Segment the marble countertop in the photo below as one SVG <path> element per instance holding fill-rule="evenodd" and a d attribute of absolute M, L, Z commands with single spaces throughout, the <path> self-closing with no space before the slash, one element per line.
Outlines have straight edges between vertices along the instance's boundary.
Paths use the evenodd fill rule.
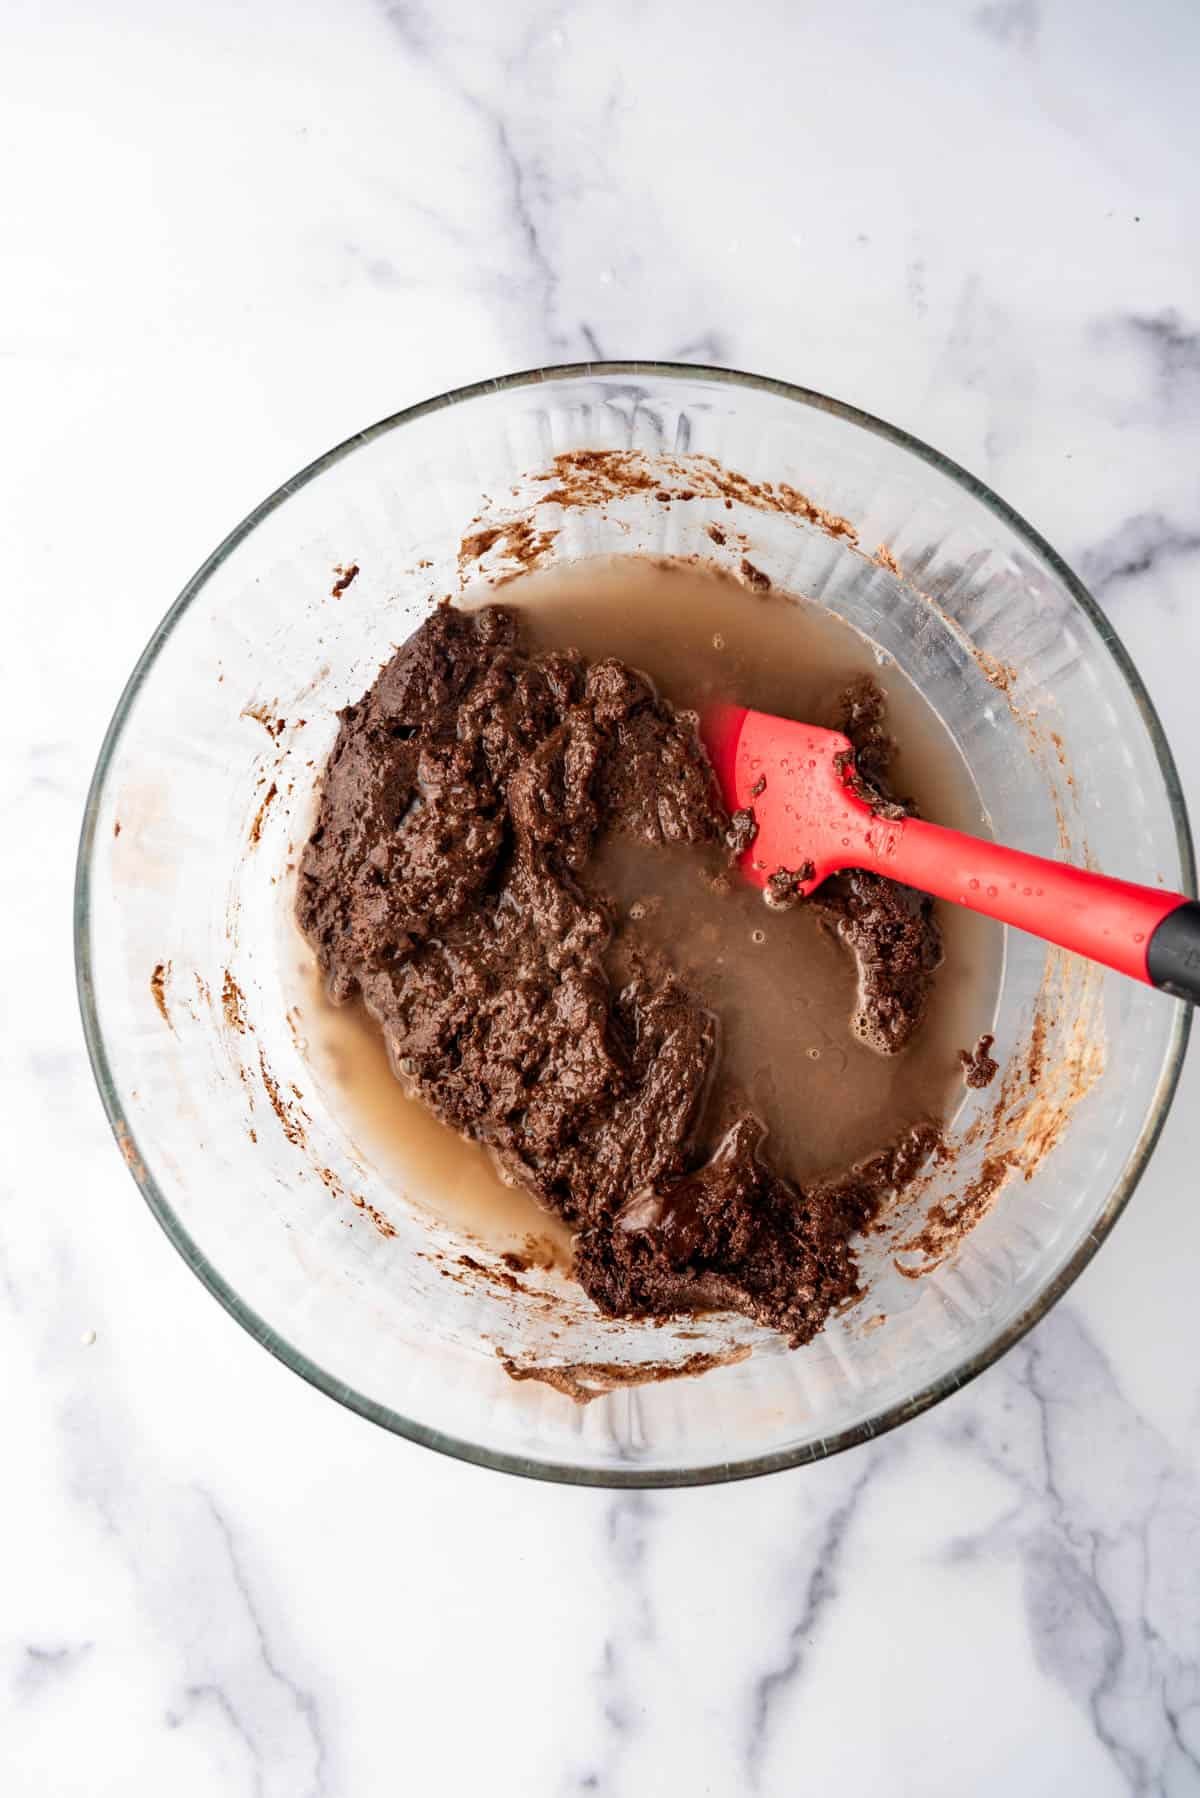
<path fill-rule="evenodd" d="M 286 1372 L 214 1305 L 157 1228 L 113 1150 L 82 1050 L 70 956 L 71 879 L 82 799 L 103 729 L 125 675 L 177 589 L 232 523 L 286 475 L 364 423 L 437 391 L 519 366 L 593 356 L 689 358 L 765 371 L 831 392 L 909 428 L 983 476 L 1044 532 L 1090 582 L 1145 674 L 1196 806 L 1200 801 L 1200 264 L 1195 221 L 1200 13 L 1180 0 L 1100 9 L 1083 0 L 670 4 L 666 1 L 210 0 L 202 6 L 16 0 L 0 70 L 10 172 L 0 338 L 5 586 L 16 636 L 0 729 L 4 856 L 0 1326 L 5 1448 L 0 1486 L 0 1791 L 12 1798 L 564 1793 L 1119 1795 L 1200 1793 L 1200 1063 L 1194 1055 L 1150 1171 L 1114 1237 L 1055 1313 L 986 1376 L 913 1425 L 830 1463 L 722 1490 L 624 1495 L 535 1485 L 456 1464 L 371 1428 Z"/>

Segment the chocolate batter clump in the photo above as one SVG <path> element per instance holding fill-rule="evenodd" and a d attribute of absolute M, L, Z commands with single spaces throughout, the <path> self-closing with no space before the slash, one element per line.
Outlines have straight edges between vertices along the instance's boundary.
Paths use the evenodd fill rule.
<path fill-rule="evenodd" d="M 993 1035 L 985 1034 L 980 1036 L 972 1051 L 959 1050 L 959 1059 L 963 1069 L 963 1078 L 966 1088 L 981 1089 L 989 1085 L 998 1071 L 998 1062 L 990 1053 L 995 1040 Z"/>
<path fill-rule="evenodd" d="M 608 1314 L 661 1317 L 701 1306 L 733 1307 L 805 1341 L 859 1286 L 851 1240 L 927 1154 L 937 1132 L 925 1126 L 843 1177 L 802 1188 L 771 1162 L 759 1118 L 744 1110 L 714 1143 L 701 1137 L 711 1087 L 720 1082 L 719 1021 L 656 955 L 640 956 L 627 931 L 618 976 L 611 950 L 615 906 L 589 882 L 589 860 L 602 840 L 623 836 L 649 846 L 724 847 L 730 825 L 691 714 L 675 713 L 642 675 L 612 659 L 589 662 L 573 651 L 525 652 L 513 612 L 495 606 L 467 613 L 443 605 L 392 658 L 364 698 L 343 711 L 314 830 L 301 861 L 297 913 L 337 1001 L 360 993 L 383 1031 L 396 1076 L 452 1128 L 488 1146 L 504 1174 L 577 1229 L 576 1271 L 586 1290 Z M 820 898 L 826 918 L 859 960 L 859 1027 L 887 1053 L 901 1047 L 916 1024 L 939 946 L 928 903 L 867 874 L 850 874 Z"/>
<path fill-rule="evenodd" d="M 933 974 L 941 959 L 941 944 L 930 898 L 866 870 L 853 870 L 829 880 L 813 894 L 812 902 L 856 959 L 859 976 L 858 1004 L 850 1026 L 860 1039 L 885 1054 L 897 1053 L 907 1045 L 924 1015 Z"/>

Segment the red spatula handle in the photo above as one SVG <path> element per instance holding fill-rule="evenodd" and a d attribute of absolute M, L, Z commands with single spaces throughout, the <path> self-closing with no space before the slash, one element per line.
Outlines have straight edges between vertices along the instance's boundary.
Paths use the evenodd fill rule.
<path fill-rule="evenodd" d="M 876 818 L 867 833 L 876 871 L 954 903 L 962 904 L 1184 998 L 1200 1001 L 1200 907 L 1183 896 L 1115 879 L 1011 849 L 916 819 L 894 822 Z"/>

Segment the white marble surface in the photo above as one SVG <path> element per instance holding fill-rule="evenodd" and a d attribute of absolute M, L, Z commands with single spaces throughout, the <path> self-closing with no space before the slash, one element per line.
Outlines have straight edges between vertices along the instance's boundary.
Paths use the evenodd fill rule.
<path fill-rule="evenodd" d="M 1110 1244 L 1053 1316 L 988 1376 L 912 1426 L 835 1462 L 735 1488 L 634 1497 L 542 1487 L 457 1465 L 374 1430 L 287 1374 L 218 1310 L 160 1234 L 113 1150 L 84 1062 L 70 963 L 70 883 L 82 795 L 122 678 L 175 591 L 226 529 L 284 476 L 357 426 L 432 392 L 510 368 L 591 354 L 690 357 L 776 373 L 856 401 L 931 440 L 991 481 L 1089 577 L 1145 673 L 1196 803 L 1200 800 L 1200 264 L 1195 215 L 1200 14 L 1184 0 L 1102 7 L 1080 0 L 929 3 L 505 0 L 206 0 L 206 5 L 12 0 L 0 64 L 7 188 L 0 338 L 3 567 L 9 655 L 0 733 L 4 906 L 0 1079 L 6 1123 L 0 1173 L 0 1792 L 9 1798 L 571 1793 L 1123 1794 L 1200 1793 L 1200 1064 L 1194 1058 L 1150 1173 Z"/>

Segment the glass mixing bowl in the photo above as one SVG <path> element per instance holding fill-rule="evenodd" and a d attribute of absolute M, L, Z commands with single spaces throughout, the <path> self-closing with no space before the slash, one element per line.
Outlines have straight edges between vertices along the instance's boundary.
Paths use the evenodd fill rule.
<path fill-rule="evenodd" d="M 597 554 L 746 555 L 780 587 L 838 611 L 895 659 L 941 715 L 965 755 L 995 835 L 1018 846 L 1192 891 L 1193 864 L 1180 785 L 1151 703 L 1107 620 L 1053 550 L 980 483 L 901 431 L 814 393 L 725 371 L 629 363 L 539 371 L 455 392 L 385 420 L 323 456 L 260 505 L 199 569 L 154 635 L 117 706 L 88 798 L 79 860 L 76 917 L 79 990 L 92 1065 L 122 1154 L 171 1241 L 233 1316 L 294 1370 L 362 1415 L 427 1445 L 497 1468 L 567 1481 L 620 1485 L 685 1484 L 754 1474 L 827 1455 L 915 1415 L 980 1371 L 1043 1315 L 1095 1252 L 1132 1192 L 1164 1120 L 1184 1054 L 1189 1008 L 1010 932 L 995 1026 L 1003 1083 L 966 1099 L 955 1127 L 961 1155 L 861 1249 L 868 1294 L 799 1352 L 745 1320 L 707 1316 L 682 1331 L 606 1321 L 555 1268 L 508 1279 L 488 1244 L 468 1244 L 419 1165 L 399 1184 L 364 1144 L 342 1094 L 309 1052 L 289 875 L 313 817 L 316 784 L 343 707 L 438 598 L 483 566 L 503 574 L 515 555 L 550 567 Z"/>

